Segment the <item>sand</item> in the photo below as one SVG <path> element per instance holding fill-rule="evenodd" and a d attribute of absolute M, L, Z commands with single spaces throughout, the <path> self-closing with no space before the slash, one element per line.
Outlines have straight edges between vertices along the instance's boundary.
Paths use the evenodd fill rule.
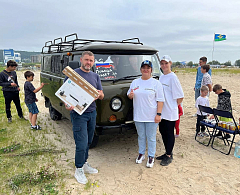
<path fill-rule="evenodd" d="M 59 149 L 64 148 L 67 150 L 66 157 L 64 154 L 58 163 L 67 174 L 65 179 L 66 184 L 65 191 L 62 191 L 63 194 L 100 194 L 114 195 L 131 194 L 135 195 L 144 194 L 211 194 L 240 194 L 240 179 L 239 175 L 240 169 L 240 159 L 234 157 L 234 147 L 229 155 L 225 155 L 213 149 L 209 146 L 205 147 L 194 140 L 196 119 L 192 115 L 196 113 L 194 95 L 195 74 L 180 71 L 176 73 L 181 83 L 185 96 L 183 104 L 184 114 L 181 118 L 180 127 L 180 137 L 176 138 L 175 145 L 173 152 L 173 161 L 169 166 L 165 167 L 161 166 L 159 161 L 156 160 L 153 168 L 146 168 L 146 160 L 141 164 L 135 164 L 135 159 L 138 154 L 137 134 L 134 130 L 124 131 L 124 134 L 115 134 L 100 136 L 99 143 L 96 148 L 90 150 L 89 158 L 88 162 L 99 170 L 99 173 L 94 175 L 87 175 L 88 180 L 92 183 L 97 182 L 97 187 L 94 183 L 88 190 L 84 189 L 84 185 L 77 183 L 74 177 L 74 160 L 75 146 L 71 130 L 71 123 L 66 119 L 59 121 L 49 121 L 56 130 L 58 134 L 46 134 L 46 137 L 54 143 Z M 230 91 L 232 95 L 232 101 L 233 113 L 237 120 L 240 116 L 240 104 L 239 99 L 240 95 L 239 90 L 240 76 L 237 74 L 222 74 L 213 74 L 212 79 L 214 84 L 218 83 L 222 85 Z M 44 120 L 49 117 L 48 109 L 44 107 L 44 100 L 39 91 L 37 96 L 39 100 L 38 105 L 40 111 L 39 120 Z M 160 155 L 164 153 L 164 149 L 161 137 L 158 131 L 157 136 L 157 147 L 156 156 Z M 216 107 L 217 103 L 217 95 L 210 93 L 210 103 L 211 107 Z M 33 83 L 36 87 L 40 85 L 39 76 L 39 72 L 35 72 L 35 79 Z M 20 84 L 23 85 L 24 80 L 23 75 L 19 70 L 18 75 Z M 61 139 L 54 139 L 60 135 Z M 239 135 L 236 139 L 239 140 Z"/>

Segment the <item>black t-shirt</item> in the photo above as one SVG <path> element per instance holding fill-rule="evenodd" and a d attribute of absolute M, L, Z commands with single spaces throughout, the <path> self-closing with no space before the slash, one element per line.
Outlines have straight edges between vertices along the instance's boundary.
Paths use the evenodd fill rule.
<path fill-rule="evenodd" d="M 26 81 L 24 85 L 25 99 L 25 103 L 27 104 L 31 104 L 35 102 L 36 100 L 36 94 L 33 92 L 35 89 L 31 82 L 27 81 Z"/>

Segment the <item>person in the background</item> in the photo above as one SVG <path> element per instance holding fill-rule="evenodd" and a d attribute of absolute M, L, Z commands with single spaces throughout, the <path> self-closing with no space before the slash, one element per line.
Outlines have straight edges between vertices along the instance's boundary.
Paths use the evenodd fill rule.
<path fill-rule="evenodd" d="M 179 118 L 176 122 L 175 125 L 176 133 L 175 137 L 178 138 L 179 136 L 179 130 L 180 120 L 180 116 L 184 115 L 183 114 L 183 110 L 181 104 L 178 105 Z"/>
<path fill-rule="evenodd" d="M 127 93 L 129 99 L 133 99 L 134 116 L 134 120 L 138 135 L 138 139 L 139 153 L 135 163 L 140 164 L 145 159 L 146 141 L 147 139 L 148 147 L 148 160 L 146 166 L 150 168 L 153 167 L 155 154 L 156 150 L 156 136 L 158 123 L 161 121 L 161 115 L 164 99 L 163 89 L 161 83 L 157 80 L 151 77 L 152 69 L 152 65 L 151 61 L 146 60 L 142 62 L 140 70 L 142 74 L 141 78 L 133 80 Z"/>
<path fill-rule="evenodd" d="M 211 77 L 208 73 L 210 68 L 210 65 L 206 64 L 208 65 L 202 65 L 201 70 L 201 71 L 203 74 L 202 82 L 201 83 L 201 87 L 203 86 L 207 86 L 209 90 L 210 93 L 212 90 L 212 81 Z M 208 95 L 209 97 L 209 92 Z"/>
<path fill-rule="evenodd" d="M 136 74 L 140 73 L 139 72 L 139 68 L 138 57 L 133 55 L 131 55 L 130 57 L 129 55 L 129 60 L 130 64 L 134 71 L 132 71 Z"/>
<path fill-rule="evenodd" d="M 205 57 L 201 57 L 199 60 L 199 65 L 200 65 L 197 70 L 196 80 L 194 89 L 195 93 L 195 102 L 200 95 L 201 81 L 202 83 L 203 73 L 202 74 L 201 69 L 202 65 L 206 65 L 207 63 L 207 58 Z M 211 69 L 209 69 L 208 73 L 211 77 L 212 70 L 211 72 Z M 197 116 L 197 114 L 193 115 L 196 116 Z"/>
<path fill-rule="evenodd" d="M 31 82 L 33 81 L 34 77 L 34 73 L 30 71 L 26 71 L 24 74 L 24 76 L 26 79 L 26 81 L 24 85 L 25 99 L 26 106 L 28 107 L 29 111 L 29 119 L 31 123 L 31 129 L 37 130 L 41 130 L 41 128 L 40 126 L 36 124 L 37 118 L 37 116 L 39 112 L 38 108 L 36 104 L 36 103 L 38 100 L 36 97 L 36 93 L 40 91 L 46 83 L 41 83 L 41 86 L 36 89 L 35 88 Z"/>
<path fill-rule="evenodd" d="M 175 139 L 174 132 L 175 122 L 179 119 L 178 106 L 183 100 L 184 95 L 183 92 L 180 82 L 176 75 L 171 71 L 171 67 L 172 63 L 170 56 L 166 55 L 165 55 L 160 59 L 160 63 L 163 74 L 159 79 L 159 80 L 162 84 L 165 98 L 165 100 L 162 111 L 162 119 L 160 123 L 159 124 L 159 130 L 162 136 L 162 138 L 165 148 L 165 153 L 162 155 L 157 157 L 156 159 L 158 160 L 162 160 L 160 164 L 160 165 L 165 166 L 169 165 L 172 161 L 173 160 L 173 156 L 172 151 L 174 147 Z"/>
<path fill-rule="evenodd" d="M 10 60 L 7 62 L 7 66 L 6 69 L 1 72 L 0 75 L 0 86 L 2 86 L 2 89 L 5 100 L 5 104 L 6 114 L 8 119 L 8 123 L 12 123 L 11 106 L 11 102 L 13 101 L 15 105 L 20 119 L 24 119 L 26 120 L 23 116 L 22 107 L 21 109 L 19 94 L 20 89 L 18 84 L 17 75 L 15 71 L 18 65 L 15 61 Z"/>
<path fill-rule="evenodd" d="M 213 92 L 218 95 L 218 100 L 217 109 L 220 110 L 232 112 L 231 99 L 231 95 L 229 91 L 225 89 L 222 89 L 222 86 L 219 84 L 215 84 L 213 87 Z M 219 120 L 222 121 L 228 122 L 232 122 L 232 119 L 224 117 L 219 117 Z M 230 139 L 231 137 L 231 135 L 227 133 L 226 133 L 225 137 L 222 138 L 226 139 Z M 215 135 L 222 137 L 222 132 L 220 131 Z M 213 115 L 212 118 L 214 118 Z"/>
<path fill-rule="evenodd" d="M 198 137 L 204 137 L 204 136 L 208 137 L 209 136 L 205 131 L 205 126 L 200 123 L 202 120 L 207 118 L 207 113 L 204 113 L 203 111 L 202 115 L 199 109 L 199 105 L 209 107 L 210 105 L 208 97 L 209 89 L 208 87 L 204 85 L 204 86 L 201 87 L 200 92 L 201 90 L 201 94 L 197 99 L 195 104 L 195 108 L 197 108 L 197 118 L 196 129 L 196 133 Z"/>

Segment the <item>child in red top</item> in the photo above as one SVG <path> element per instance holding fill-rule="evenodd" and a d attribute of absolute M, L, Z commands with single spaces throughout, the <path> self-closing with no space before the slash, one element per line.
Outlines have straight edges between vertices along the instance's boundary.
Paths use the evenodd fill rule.
<path fill-rule="evenodd" d="M 181 104 L 178 105 L 179 114 L 179 118 L 176 122 L 175 124 L 176 134 L 175 136 L 176 138 L 179 137 L 179 131 L 180 117 L 181 116 L 183 115 L 183 110 L 181 106 Z"/>

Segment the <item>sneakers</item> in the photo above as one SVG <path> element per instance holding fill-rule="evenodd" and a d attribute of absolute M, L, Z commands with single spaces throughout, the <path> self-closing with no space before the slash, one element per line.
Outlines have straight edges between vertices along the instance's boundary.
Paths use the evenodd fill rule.
<path fill-rule="evenodd" d="M 166 155 L 165 156 L 161 162 L 160 161 L 160 165 L 164 166 L 168 166 L 172 161 L 173 159 L 171 154 L 171 157 L 170 157 Z"/>
<path fill-rule="evenodd" d="M 142 162 L 145 158 L 146 157 L 142 154 L 139 154 L 138 158 L 136 160 L 136 164 L 141 164 Z"/>
<path fill-rule="evenodd" d="M 208 133 L 204 132 L 202 132 L 202 134 L 203 136 L 208 137 L 210 135 Z"/>
<path fill-rule="evenodd" d="M 199 137 L 204 137 L 203 133 L 202 132 L 198 132 L 197 135 Z"/>
<path fill-rule="evenodd" d="M 231 135 L 230 134 L 226 134 L 223 138 L 224 139 L 230 139 L 231 137 Z"/>
<path fill-rule="evenodd" d="M 83 165 L 83 169 L 85 173 L 94 174 L 98 173 L 98 170 L 90 166 L 91 165 L 87 162 Z"/>
<path fill-rule="evenodd" d="M 160 156 L 156 157 L 156 160 L 162 160 L 167 156 L 166 153 Z M 173 154 L 171 154 L 171 159 L 173 159 Z"/>
<path fill-rule="evenodd" d="M 83 168 L 76 168 L 75 175 L 74 175 L 76 179 L 78 182 L 78 183 L 85 184 L 88 182 L 88 181 L 84 173 L 84 172 Z"/>
<path fill-rule="evenodd" d="M 8 123 L 12 123 L 12 118 L 10 118 L 12 117 L 8 118 Z"/>
<path fill-rule="evenodd" d="M 222 137 L 222 132 L 221 131 L 217 131 L 219 132 L 214 136 L 217 137 Z"/>
<path fill-rule="evenodd" d="M 38 125 L 34 126 L 31 126 L 31 129 L 36 130 L 41 130 L 41 127 Z"/>
<path fill-rule="evenodd" d="M 163 155 L 156 157 L 156 160 L 163 160 L 165 158 L 166 154 L 165 152 Z"/>
<path fill-rule="evenodd" d="M 154 163 L 154 158 L 149 156 L 148 159 L 146 166 L 146 167 L 151 168 L 153 167 Z"/>

